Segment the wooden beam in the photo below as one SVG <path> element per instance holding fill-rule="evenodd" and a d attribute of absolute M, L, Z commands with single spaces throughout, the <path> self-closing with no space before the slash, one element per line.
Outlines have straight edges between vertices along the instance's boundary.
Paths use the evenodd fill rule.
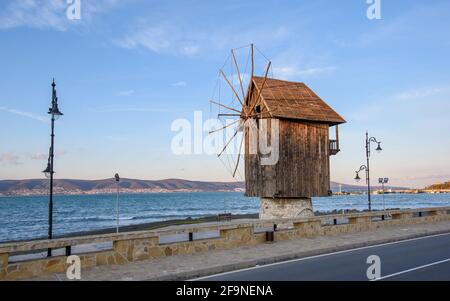
<path fill-rule="evenodd" d="M 241 117 L 241 114 L 218 114 L 219 117 L 224 116 L 237 116 Z"/>
<path fill-rule="evenodd" d="M 226 144 L 222 150 L 218 155 L 219 158 L 225 150 L 237 134 L 238 132 L 238 130 L 236 130 L 234 134 Z"/>
<path fill-rule="evenodd" d="M 240 113 L 242 112 L 238 110 L 224 105 L 219 103 L 212 100 L 209 101 L 214 104 L 215 104 L 230 110 L 234 111 L 238 113 Z"/>
<path fill-rule="evenodd" d="M 262 112 L 249 115 L 246 115 L 246 117 L 250 118 L 255 117 L 259 115 L 265 114 L 269 114 L 277 110 L 275 109 L 273 110 L 269 110 L 265 112 Z M 271 118 L 273 117 L 268 117 Z"/>
<path fill-rule="evenodd" d="M 249 112 L 247 112 L 247 110 L 249 107 L 247 104 L 251 97 L 250 95 L 253 82 L 254 70 L 254 45 L 252 44 L 250 44 L 251 48 L 250 47 L 251 65 L 251 73 L 248 84 L 247 97 L 249 98 L 245 98 L 244 96 L 244 101 L 245 103 L 243 107 L 243 111 L 246 116 Z"/>
<path fill-rule="evenodd" d="M 209 134 L 211 134 L 227 128 L 240 121 L 240 119 L 236 120 L 231 123 L 226 125 L 219 129 L 214 130 L 209 132 Z"/>
<path fill-rule="evenodd" d="M 221 73 L 224 78 L 232 90 L 242 106 L 244 106 L 239 96 L 232 85 L 229 81 L 224 72 L 222 71 L 224 70 L 220 70 Z"/>
<path fill-rule="evenodd" d="M 255 45 L 251 44 L 251 76 L 250 80 L 252 80 L 254 73 L 254 46 Z"/>
<path fill-rule="evenodd" d="M 340 149 L 339 146 L 339 125 L 336 125 L 336 130 L 335 128 L 336 132 L 336 141 L 338 151 Z"/>
<path fill-rule="evenodd" d="M 271 64 L 270 60 L 269 63 L 266 69 L 265 75 L 261 88 L 258 92 L 258 96 L 255 101 L 255 102 L 249 111 L 251 113 L 254 108 L 259 102 L 260 96 L 261 98 L 262 91 L 266 82 L 266 81 Z"/>
<path fill-rule="evenodd" d="M 238 74 L 240 85 L 243 98 L 243 101 L 245 101 L 245 94 L 244 92 L 243 85 L 241 77 L 240 72 L 235 55 L 234 56 L 234 52 L 232 49 L 231 51 L 233 59 L 236 69 L 236 70 Z"/>
<path fill-rule="evenodd" d="M 246 135 L 242 135 L 242 137 L 239 149 L 237 161 L 233 174 L 233 176 L 234 178 L 237 171 L 239 165 L 240 159 L 240 154 L 241 152 L 244 139 L 244 136 Z"/>

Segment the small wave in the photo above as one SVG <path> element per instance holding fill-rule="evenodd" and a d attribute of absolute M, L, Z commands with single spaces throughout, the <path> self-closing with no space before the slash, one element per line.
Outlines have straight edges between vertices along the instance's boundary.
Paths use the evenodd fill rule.
<path fill-rule="evenodd" d="M 56 219 L 62 222 L 68 222 L 72 223 L 77 222 L 91 222 L 106 221 L 115 220 L 116 218 L 112 216 L 89 216 L 85 217 L 72 217 L 62 218 Z"/>

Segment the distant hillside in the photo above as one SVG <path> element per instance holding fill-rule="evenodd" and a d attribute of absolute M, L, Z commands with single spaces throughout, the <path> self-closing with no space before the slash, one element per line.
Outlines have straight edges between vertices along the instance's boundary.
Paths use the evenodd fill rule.
<path fill-rule="evenodd" d="M 127 192 L 148 192 L 171 191 L 242 191 L 244 187 L 244 182 L 213 182 L 191 181 L 179 179 L 151 180 L 140 180 L 123 178 L 120 182 L 120 190 Z M 115 180 L 113 178 L 100 180 L 84 180 L 58 179 L 54 181 L 54 187 L 55 193 L 67 194 L 82 193 L 109 193 L 115 192 L 117 186 Z M 4 180 L 0 181 L 0 193 L 8 195 L 22 194 L 44 194 L 48 193 L 49 181 L 46 179 L 32 179 L 28 180 Z"/>
<path fill-rule="evenodd" d="M 426 187 L 425 190 L 446 190 L 450 189 L 450 181 L 442 183 L 440 183 L 431 185 Z"/>
<path fill-rule="evenodd" d="M 179 179 L 151 180 L 147 180 L 127 179 L 125 178 L 120 180 L 120 188 L 122 192 L 136 193 L 155 192 L 199 191 L 211 192 L 224 191 L 239 191 L 243 192 L 245 188 L 245 182 L 216 182 L 194 181 Z M 114 193 L 116 190 L 116 182 L 111 178 L 110 179 L 90 180 L 56 179 L 54 183 L 54 190 L 56 194 L 84 194 L 107 193 Z M 28 180 L 0 180 L 0 194 L 7 195 L 35 195 L 48 194 L 49 181 L 46 179 L 32 179 Z M 339 185 L 341 185 L 341 190 L 345 192 L 362 192 L 366 191 L 366 186 L 362 185 L 349 185 L 331 182 L 331 189 L 334 193 L 339 191 Z M 408 189 L 403 187 L 394 187 L 386 186 L 385 189 Z M 375 186 L 374 190 L 381 189 L 381 187 Z"/>

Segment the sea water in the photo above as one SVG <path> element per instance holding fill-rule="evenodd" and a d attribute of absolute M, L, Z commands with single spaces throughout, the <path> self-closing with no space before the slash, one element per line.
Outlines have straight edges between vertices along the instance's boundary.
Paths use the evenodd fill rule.
<path fill-rule="evenodd" d="M 120 226 L 176 219 L 194 218 L 215 215 L 219 213 L 229 212 L 235 214 L 257 213 L 259 209 L 259 203 L 257 198 L 246 198 L 242 193 L 228 192 L 195 192 L 191 193 L 160 193 L 138 194 L 121 194 L 119 199 L 120 207 Z M 116 195 L 111 194 L 103 195 L 67 195 L 54 197 L 54 207 L 53 230 L 54 235 L 62 235 L 75 232 L 112 228 L 116 227 Z M 20 240 L 44 238 L 48 230 L 48 196 L 15 196 L 13 197 L 0 197 L 0 241 Z M 410 208 L 450 206 L 450 194 L 385 194 L 384 198 L 385 208 Z M 368 208 L 367 195 L 353 195 L 349 196 L 337 196 L 322 198 L 313 198 L 313 207 L 315 211 L 328 212 L 335 210 L 350 209 L 364 210 Z M 372 209 L 383 209 L 383 195 L 372 195 Z"/>

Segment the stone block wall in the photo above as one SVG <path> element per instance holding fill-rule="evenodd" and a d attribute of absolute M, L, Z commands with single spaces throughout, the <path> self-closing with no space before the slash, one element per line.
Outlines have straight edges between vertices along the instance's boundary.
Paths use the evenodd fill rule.
<path fill-rule="evenodd" d="M 260 198 L 260 211 L 259 215 L 260 219 L 265 220 L 285 218 L 313 217 L 314 215 L 311 198 Z"/>
<path fill-rule="evenodd" d="M 265 233 L 255 233 L 255 227 L 261 223 L 258 222 L 242 224 L 227 224 L 214 228 L 220 231 L 220 237 L 208 239 L 166 244 L 160 244 L 158 233 L 154 231 L 147 231 L 121 234 L 117 235 L 103 235 L 62 240 L 46 241 L 0 245 L 0 280 L 11 280 L 28 278 L 44 274 L 61 273 L 65 272 L 68 266 L 66 256 L 59 256 L 36 260 L 32 260 L 12 263 L 8 261 L 10 256 L 16 252 L 41 250 L 50 247 L 54 248 L 85 243 L 109 240 L 113 242 L 113 250 L 84 254 L 80 255 L 82 269 L 102 265 L 119 265 L 137 261 L 154 259 L 162 257 L 206 252 L 218 249 L 227 249 L 262 243 L 266 240 Z M 312 237 L 322 235 L 335 235 L 354 232 L 372 230 L 382 227 L 443 221 L 450 220 L 449 208 L 422 210 L 429 213 L 423 216 L 414 217 L 414 210 L 392 211 L 392 219 L 380 220 L 373 221 L 373 217 L 388 214 L 378 212 L 370 213 L 352 214 L 347 216 L 349 222 L 345 224 L 322 226 L 322 221 L 336 216 L 330 216 L 285 220 L 269 221 L 270 224 L 283 222 L 291 225 L 290 229 L 277 231 L 274 233 L 275 241 L 279 241 L 304 237 Z M 196 230 L 200 231 L 211 230 L 211 226 L 202 227 L 200 224 Z M 188 226 L 185 231 L 193 231 L 192 226 Z"/>

